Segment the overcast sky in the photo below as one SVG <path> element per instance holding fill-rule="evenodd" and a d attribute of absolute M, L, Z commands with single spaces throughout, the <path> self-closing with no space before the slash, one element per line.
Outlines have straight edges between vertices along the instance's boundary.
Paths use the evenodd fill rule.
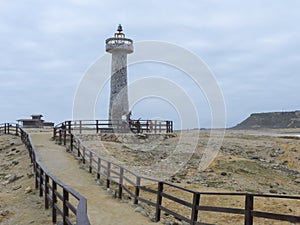
<path fill-rule="evenodd" d="M 300 110 L 299 94 L 300 90 L 300 1 L 296 0 L 279 1 L 258 0 L 244 1 L 240 0 L 216 1 L 212 0 L 186 1 L 111 1 L 58 0 L 48 1 L 26 0 L 0 0 L 0 99 L 1 105 L 0 118 L 2 122 L 13 122 L 17 119 L 29 117 L 32 113 L 42 113 L 46 120 L 57 122 L 72 118 L 73 100 L 78 86 L 87 69 L 101 56 L 105 53 L 105 39 L 112 36 L 120 22 L 123 26 L 125 34 L 135 41 L 153 40 L 170 42 L 192 51 L 206 63 L 214 75 L 224 95 L 227 114 L 227 126 L 232 126 L 240 122 L 254 112 Z M 97 104 L 99 117 L 106 117 L 108 93 L 103 93 Z M 149 115 L 142 103 L 136 106 L 136 116 L 147 117 L 168 113 L 168 109 Z M 168 115 L 160 115 L 161 118 L 178 120 L 173 112 Z M 145 103 L 157 106 L 162 103 L 156 99 Z M 183 87 L 187 92 L 194 93 L 192 84 Z M 204 116 L 202 126 L 209 127 L 209 119 Z M 134 80 L 134 76 L 138 76 L 137 71 L 128 74 L 130 80 Z M 209 106 L 195 103 L 200 111 Z M 143 75 L 148 73 L 143 70 Z"/>

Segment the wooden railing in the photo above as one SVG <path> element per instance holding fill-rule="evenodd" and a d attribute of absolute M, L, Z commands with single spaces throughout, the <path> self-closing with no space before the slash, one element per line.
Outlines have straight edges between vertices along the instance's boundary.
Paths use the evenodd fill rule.
<path fill-rule="evenodd" d="M 45 209 L 51 208 L 52 214 L 52 222 L 57 224 L 58 215 L 62 216 L 63 225 L 89 225 L 90 223 L 87 214 L 87 203 L 86 199 L 74 190 L 66 185 L 51 174 L 47 170 L 41 163 L 38 158 L 38 156 L 34 146 L 31 140 L 30 135 L 16 124 L 5 123 L 0 125 L 0 133 L 15 135 L 20 136 L 22 141 L 25 145 L 28 151 L 31 162 L 33 165 L 33 169 L 35 176 L 35 188 L 39 190 L 39 196 L 44 198 L 44 205 Z"/>
<path fill-rule="evenodd" d="M 298 223 L 300 222 L 300 216 L 274 213 L 262 211 L 255 208 L 255 201 L 259 198 L 264 198 L 268 200 L 285 199 L 296 202 L 296 205 L 300 206 L 300 196 L 270 195 L 243 193 L 223 193 L 201 192 L 181 187 L 165 181 L 160 181 L 150 178 L 141 176 L 123 166 L 114 163 L 100 156 L 86 147 L 80 139 L 68 129 L 59 129 L 59 136 L 56 138 L 60 144 L 69 145 L 71 152 L 76 153 L 83 163 L 87 165 L 91 174 L 95 174 L 98 179 L 104 179 L 107 188 L 109 188 L 112 181 L 118 187 L 116 193 L 117 197 L 121 199 L 125 192 L 134 200 L 134 204 L 138 204 L 139 201 L 155 208 L 155 222 L 160 221 L 162 211 L 190 224 L 197 225 L 209 225 L 209 223 L 200 222 L 202 217 L 198 213 L 202 211 L 231 214 L 243 215 L 244 219 L 244 225 L 254 225 L 253 218 L 261 218 Z M 221 207 L 211 206 L 200 204 L 200 199 L 204 196 L 231 196 L 239 196 L 244 199 L 244 207 L 240 208 Z M 167 207 L 162 203 L 166 201 L 172 202 L 175 204 L 179 204 L 189 209 L 190 212 L 188 216 Z M 166 191 L 171 188 L 177 191 L 186 193 L 178 196 L 174 194 L 172 195 Z M 142 192 L 155 196 L 152 200 L 139 194 Z M 191 195 L 190 202 L 181 198 L 187 194 Z M 156 185 L 142 185 L 151 183 Z"/>
<path fill-rule="evenodd" d="M 69 120 L 71 121 L 66 121 L 59 124 L 54 127 L 54 132 L 53 137 L 57 137 L 59 133 L 60 128 L 63 126 L 67 129 L 69 133 L 72 131 L 76 131 L 80 133 L 87 131 L 95 131 L 95 133 L 104 133 L 126 131 L 130 130 L 136 133 L 153 133 L 153 134 L 162 133 L 173 133 L 173 121 L 151 120 L 139 120 L 140 125 L 138 132 L 136 126 L 127 124 L 121 121 L 99 120 Z M 132 120 L 130 124 L 136 124 L 137 120 Z"/>

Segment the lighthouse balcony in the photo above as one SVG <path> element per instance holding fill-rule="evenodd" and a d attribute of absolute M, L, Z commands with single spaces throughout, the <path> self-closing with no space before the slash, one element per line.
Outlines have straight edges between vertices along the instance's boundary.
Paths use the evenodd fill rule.
<path fill-rule="evenodd" d="M 108 38 L 106 41 L 106 51 L 109 52 L 116 50 L 124 50 L 128 52 L 126 53 L 132 53 L 133 51 L 133 41 L 131 39 L 125 38 Z"/>

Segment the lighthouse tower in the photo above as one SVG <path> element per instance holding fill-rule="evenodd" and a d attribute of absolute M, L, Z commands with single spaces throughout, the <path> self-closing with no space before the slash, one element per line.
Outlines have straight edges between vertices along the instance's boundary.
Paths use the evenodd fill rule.
<path fill-rule="evenodd" d="M 133 53 L 133 40 L 126 38 L 121 25 L 119 25 L 117 31 L 112 38 L 108 38 L 106 41 L 106 51 L 112 54 L 111 67 L 110 93 L 109 119 L 112 121 L 121 121 L 123 117 L 129 113 L 128 93 L 127 86 L 127 54 Z"/>

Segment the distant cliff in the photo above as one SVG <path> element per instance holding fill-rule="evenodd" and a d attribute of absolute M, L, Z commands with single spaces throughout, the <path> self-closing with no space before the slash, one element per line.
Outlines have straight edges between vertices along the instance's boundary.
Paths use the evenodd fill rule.
<path fill-rule="evenodd" d="M 235 129 L 250 129 L 271 128 L 300 128 L 300 112 L 298 109 L 297 111 L 289 112 L 275 112 L 259 113 L 255 113 L 251 114 L 248 118 L 234 127 L 232 128 Z"/>

